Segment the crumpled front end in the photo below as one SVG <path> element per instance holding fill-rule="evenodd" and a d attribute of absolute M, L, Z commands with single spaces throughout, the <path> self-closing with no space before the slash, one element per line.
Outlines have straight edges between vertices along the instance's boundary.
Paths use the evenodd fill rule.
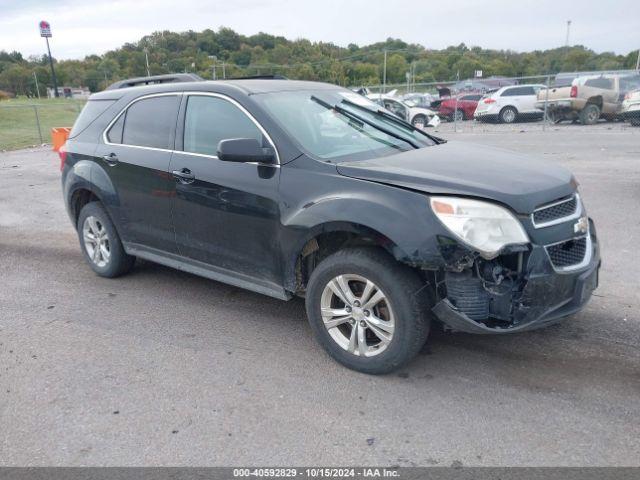
<path fill-rule="evenodd" d="M 440 240 L 442 256 L 447 259 L 448 268 L 436 274 L 437 298 L 433 311 L 436 316 L 448 329 L 471 333 L 509 333 L 539 328 L 553 323 L 580 310 L 587 303 L 598 284 L 598 273 L 601 261 L 597 236 L 594 224 L 590 219 L 573 215 L 568 221 L 548 222 L 539 230 L 532 216 L 527 226 L 533 243 L 526 245 L 509 247 L 493 260 L 485 260 L 446 236 Z"/>

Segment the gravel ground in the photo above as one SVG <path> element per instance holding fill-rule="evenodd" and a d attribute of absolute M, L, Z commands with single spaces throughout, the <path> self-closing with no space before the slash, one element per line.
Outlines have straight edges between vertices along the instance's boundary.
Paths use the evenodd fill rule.
<path fill-rule="evenodd" d="M 0 465 L 364 465 L 494 465 L 640 466 L 640 301 L 639 278 L 640 130 L 604 125 L 589 127 L 566 125 L 548 130 L 487 127 L 467 133 L 451 133 L 451 125 L 443 125 L 438 133 L 453 141 L 472 141 L 537 154 L 571 168 L 580 182 L 583 199 L 598 228 L 603 258 L 599 290 L 584 311 L 563 323 L 540 331 L 497 337 L 434 332 L 418 359 L 398 374 L 376 377 L 351 372 L 331 361 L 313 341 L 301 300 L 284 302 L 141 261 L 131 275 L 115 280 L 97 278 L 83 262 L 75 233 L 65 213 L 61 197 L 57 155 L 41 149 L 0 154 Z"/>

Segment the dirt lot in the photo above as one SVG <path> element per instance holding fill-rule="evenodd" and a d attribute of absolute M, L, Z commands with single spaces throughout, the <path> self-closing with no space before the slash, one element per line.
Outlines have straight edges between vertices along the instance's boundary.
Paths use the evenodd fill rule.
<path fill-rule="evenodd" d="M 640 129 L 569 126 L 549 130 L 484 128 L 474 133 L 450 133 L 450 126 L 442 126 L 440 134 L 452 140 L 489 144 L 540 155 L 575 171 L 589 213 L 595 220 L 602 246 L 601 286 L 583 313 L 549 329 L 503 337 L 435 333 L 418 359 L 398 374 L 373 378 L 347 370 L 330 360 L 312 340 L 301 300 L 283 302 L 148 263 L 139 263 L 132 275 L 116 280 L 97 278 L 83 262 L 75 234 L 63 209 L 57 156 L 47 150 L 17 151 L 0 155 L 0 465 L 360 465 L 640 465 L 640 273 L 640 216 Z"/>

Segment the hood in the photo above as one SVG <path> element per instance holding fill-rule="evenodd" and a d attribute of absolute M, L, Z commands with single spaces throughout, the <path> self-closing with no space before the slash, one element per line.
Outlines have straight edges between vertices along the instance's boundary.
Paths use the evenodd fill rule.
<path fill-rule="evenodd" d="M 431 194 L 452 194 L 490 199 L 509 206 L 518 213 L 529 214 L 540 205 L 572 194 L 577 189 L 572 174 L 565 168 L 524 155 L 501 149 L 463 142 L 449 142 L 435 146 L 413 150 L 390 156 L 361 161 L 344 162 L 337 165 L 338 172 L 345 176 L 412 189 Z"/>

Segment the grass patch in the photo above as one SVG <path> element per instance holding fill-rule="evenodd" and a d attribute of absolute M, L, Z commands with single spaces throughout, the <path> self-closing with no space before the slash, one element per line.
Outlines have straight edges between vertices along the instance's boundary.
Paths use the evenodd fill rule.
<path fill-rule="evenodd" d="M 52 127 L 71 127 L 86 101 L 67 99 L 32 99 L 20 98 L 0 102 L 0 150 L 13 150 L 51 142 L 51 136 L 50 132 Z M 42 135 L 42 143 L 38 131 L 38 124 L 36 120 L 36 109 Z"/>

